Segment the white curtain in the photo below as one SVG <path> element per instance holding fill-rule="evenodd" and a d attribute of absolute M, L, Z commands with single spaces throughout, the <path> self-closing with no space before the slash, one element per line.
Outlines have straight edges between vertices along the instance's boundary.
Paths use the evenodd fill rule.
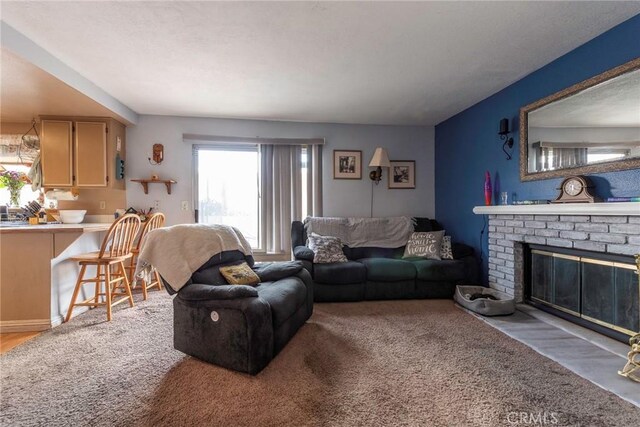
<path fill-rule="evenodd" d="M 533 144 L 535 156 L 536 171 L 553 170 L 565 168 L 581 166 L 587 164 L 587 148 L 565 148 L 541 146 L 540 142 Z"/>
<path fill-rule="evenodd" d="M 320 145 L 303 146 L 299 145 L 284 145 L 260 144 L 261 177 L 260 202 L 261 225 L 260 229 L 262 246 L 269 253 L 282 254 L 289 253 L 291 249 L 290 229 L 293 220 L 302 220 L 303 202 L 307 202 L 307 215 L 318 216 L 322 215 L 321 170 L 322 149 Z M 302 181 L 303 162 L 307 165 L 307 178 L 306 201 L 303 200 Z M 303 152 L 307 154 L 303 160 Z"/>
<path fill-rule="evenodd" d="M 587 148 L 557 148 L 553 147 L 553 163 L 552 168 L 556 169 L 581 166 L 587 164 Z"/>

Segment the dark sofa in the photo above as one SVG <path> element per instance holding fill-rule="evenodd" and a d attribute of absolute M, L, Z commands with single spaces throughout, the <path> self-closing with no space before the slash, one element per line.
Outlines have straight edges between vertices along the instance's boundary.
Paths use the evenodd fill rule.
<path fill-rule="evenodd" d="M 271 263 L 255 266 L 253 258 L 238 251 L 227 251 L 213 257 L 192 275 L 188 283 L 180 289 L 173 301 L 174 309 L 174 348 L 195 357 L 227 368 L 255 375 L 265 367 L 284 347 L 311 315 L 313 310 L 313 283 L 309 274 L 299 262 Z M 261 281 L 257 286 L 229 285 L 219 271 L 219 267 L 236 264 L 246 261 L 259 276 Z"/>
<path fill-rule="evenodd" d="M 478 275 L 478 264 L 471 247 L 461 243 L 452 243 L 454 260 L 402 259 L 405 247 L 393 248 L 363 247 L 354 248 L 342 247 L 349 262 L 339 263 L 318 264 L 313 262 L 314 252 L 306 246 L 307 238 L 304 223 L 295 220 L 292 224 L 292 242 L 294 258 L 302 262 L 305 269 L 313 276 L 314 286 L 314 301 L 319 302 L 429 298 L 452 298 L 457 284 L 476 282 Z M 415 231 L 439 231 L 443 228 L 434 220 L 426 218 L 416 218 Z"/>

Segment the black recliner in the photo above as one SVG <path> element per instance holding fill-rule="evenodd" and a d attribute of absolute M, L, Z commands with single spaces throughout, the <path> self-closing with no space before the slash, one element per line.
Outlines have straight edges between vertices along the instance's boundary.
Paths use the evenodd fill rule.
<path fill-rule="evenodd" d="M 254 375 L 261 371 L 284 347 L 311 315 L 313 311 L 313 282 L 308 272 L 297 261 L 254 265 L 253 257 L 237 251 L 227 251 L 213 257 L 193 274 L 188 284 L 181 288 L 174 300 L 174 347 L 179 351 L 220 366 Z M 219 271 L 220 267 L 244 262 L 253 268 L 262 281 L 257 286 L 229 285 Z M 167 285 L 169 292 L 174 293 Z"/>

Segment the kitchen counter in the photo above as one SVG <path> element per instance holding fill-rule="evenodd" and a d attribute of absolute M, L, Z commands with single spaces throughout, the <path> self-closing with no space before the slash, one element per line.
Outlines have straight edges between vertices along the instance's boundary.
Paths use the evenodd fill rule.
<path fill-rule="evenodd" d="M 78 224 L 58 224 L 36 225 L 2 223 L 0 229 L 0 332 L 38 331 L 48 329 L 61 323 L 68 307 L 79 271 L 78 263 L 70 259 L 80 254 L 99 250 L 103 239 L 112 223 L 89 222 Z M 87 285 L 82 291 L 87 298 L 95 294 L 94 286 Z"/>
<path fill-rule="evenodd" d="M 40 225 L 18 224 L 13 224 L 10 222 L 4 222 L 0 224 L 0 234 L 13 233 L 30 233 L 34 232 L 43 233 L 41 232 L 47 233 L 51 232 L 58 233 L 89 232 L 107 231 L 111 225 L 111 223 L 91 223 L 69 224 L 47 224 Z"/>

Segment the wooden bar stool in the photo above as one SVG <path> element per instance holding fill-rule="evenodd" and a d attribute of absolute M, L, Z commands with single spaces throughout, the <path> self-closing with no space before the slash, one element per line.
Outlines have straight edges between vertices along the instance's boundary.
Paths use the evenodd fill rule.
<path fill-rule="evenodd" d="M 132 250 L 133 255 L 128 266 L 126 267 L 128 271 L 130 283 L 135 284 L 135 278 L 133 277 L 136 269 L 136 262 L 146 236 L 148 232 L 163 227 L 165 222 L 165 215 L 161 213 L 155 213 L 148 218 L 143 227 L 136 246 Z M 155 267 L 151 266 L 151 270 L 148 277 L 153 277 L 147 282 L 146 278 L 142 278 L 142 285 L 141 287 L 144 301 L 147 299 L 147 291 L 155 286 L 160 290 L 162 290 L 162 284 L 160 276 Z"/>
<path fill-rule="evenodd" d="M 132 257 L 131 249 L 141 223 L 137 215 L 129 214 L 123 216 L 114 222 L 106 234 L 99 252 L 86 253 L 69 258 L 80 263 L 81 269 L 66 317 L 65 322 L 70 320 L 74 306 L 85 306 L 94 307 L 106 305 L 107 309 L 107 320 L 111 322 L 112 312 L 112 307 L 124 301 L 129 301 L 129 305 L 133 308 L 134 304 L 124 262 Z M 84 283 L 95 283 L 95 296 L 78 303 L 75 302 Z M 87 279 L 84 278 L 87 266 L 96 266 L 96 277 Z M 102 292 L 102 284 L 104 284 L 104 292 Z M 104 302 L 101 297 L 105 298 Z"/>

